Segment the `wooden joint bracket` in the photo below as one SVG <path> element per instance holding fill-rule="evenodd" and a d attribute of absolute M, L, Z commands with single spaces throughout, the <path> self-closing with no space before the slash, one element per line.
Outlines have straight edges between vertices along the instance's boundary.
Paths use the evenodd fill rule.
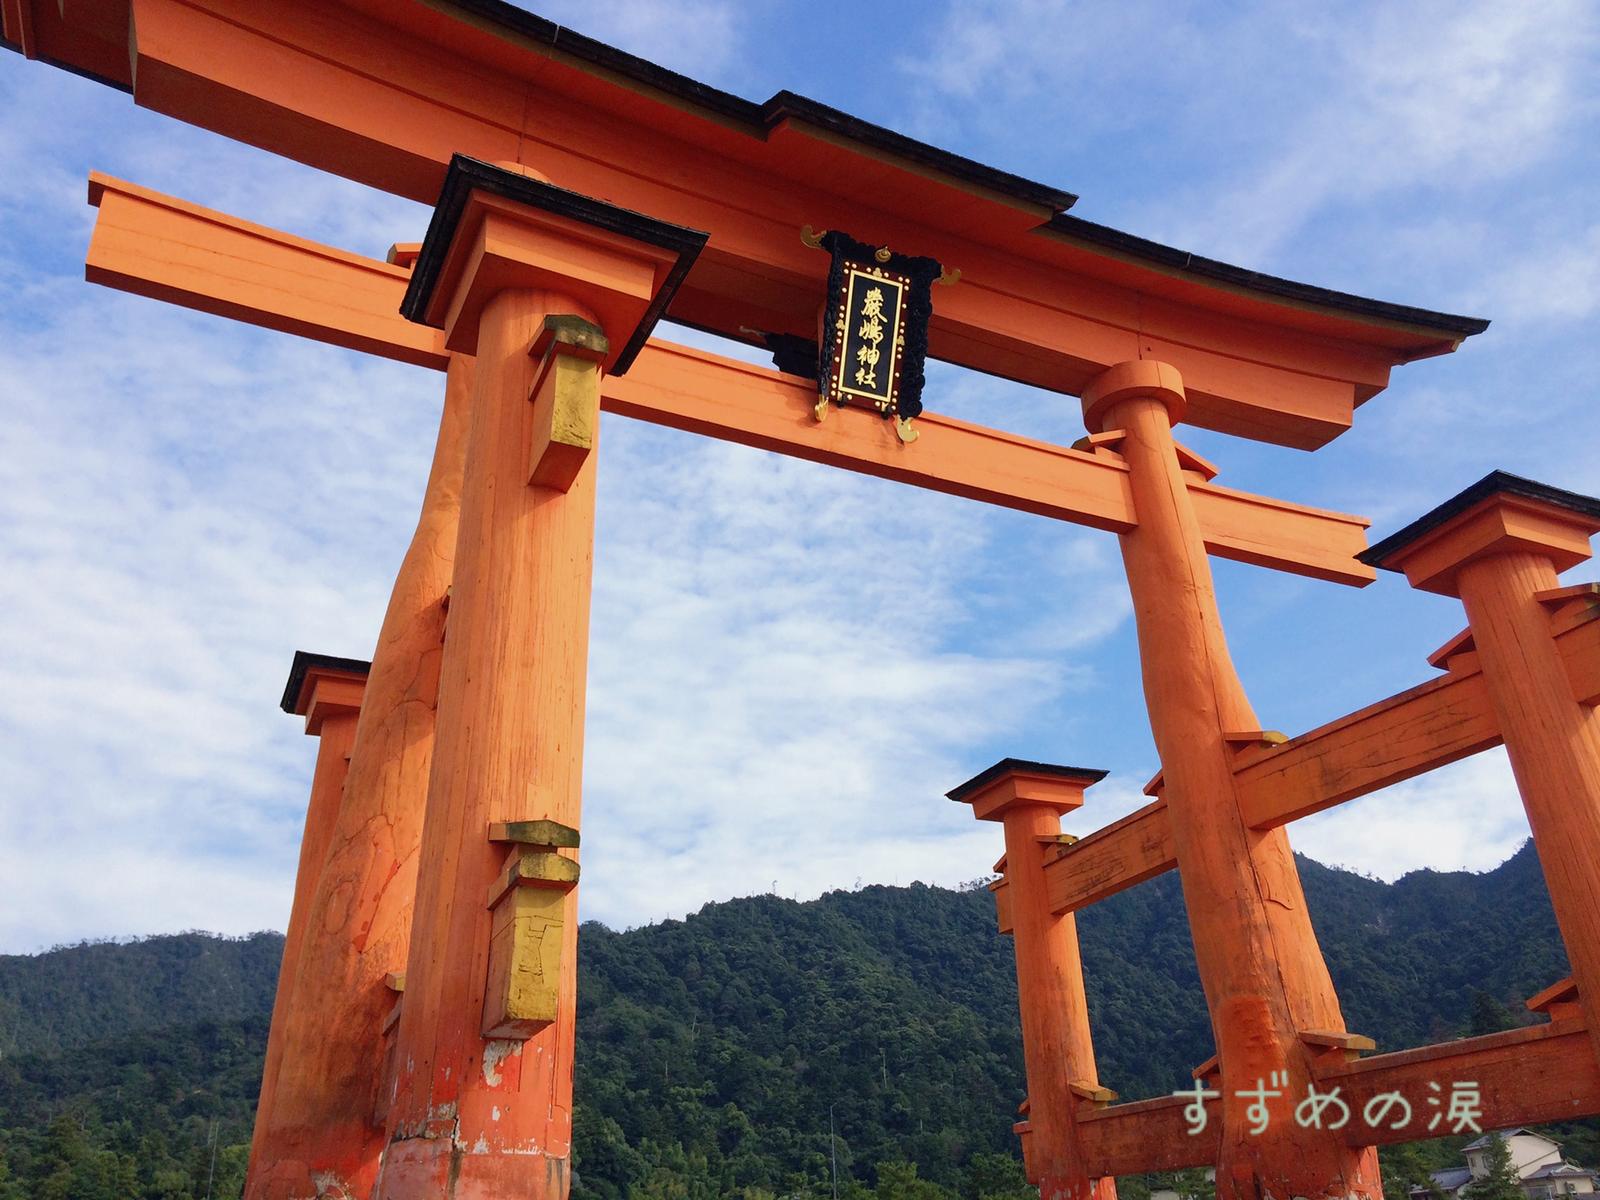
<path fill-rule="evenodd" d="M 1236 752 L 1255 747 L 1270 747 L 1284 744 L 1289 740 L 1287 735 L 1279 731 L 1271 730 L 1251 730 L 1247 731 L 1228 731 L 1223 733 L 1224 742 Z"/>
<path fill-rule="evenodd" d="M 1180 443 L 1174 442 L 1174 447 L 1180 470 L 1198 473 L 1207 483 L 1219 474 L 1219 468 L 1202 456 Z"/>
<path fill-rule="evenodd" d="M 1373 1039 L 1363 1035 L 1337 1030 L 1306 1030 L 1298 1032 L 1300 1041 L 1313 1050 L 1316 1062 L 1325 1064 L 1352 1062 L 1359 1058 L 1361 1053 L 1374 1050 L 1376 1045 Z"/>
<path fill-rule="evenodd" d="M 1544 1014 L 1552 1022 L 1572 1018 L 1583 1019 L 1583 1014 L 1574 977 L 1568 976 L 1534 995 L 1526 1001 L 1526 1007 L 1532 1012 Z"/>
<path fill-rule="evenodd" d="M 609 341 L 599 327 L 574 315 L 547 315 L 544 326 L 529 351 L 541 360 L 529 398 L 533 406 L 527 481 L 531 485 L 567 492 L 595 447 L 600 405 L 601 362 L 609 351 Z"/>
<path fill-rule="evenodd" d="M 579 863 L 552 852 L 540 851 L 527 851 L 513 854 L 489 891 L 486 906 L 492 909 L 499 904 L 508 892 L 524 888 L 570 891 L 578 882 L 580 872 Z"/>
<path fill-rule="evenodd" d="M 1454 662 L 1459 656 L 1476 650 L 1471 628 L 1467 628 L 1460 631 L 1427 657 L 1427 663 L 1439 670 L 1450 671 L 1460 663 Z"/>
<path fill-rule="evenodd" d="M 1590 582 L 1552 589 L 1535 593 L 1534 600 L 1544 606 L 1551 615 L 1551 636 L 1558 636 L 1572 628 L 1600 616 L 1600 583 Z"/>
<path fill-rule="evenodd" d="M 1535 593 L 1534 599 L 1548 608 L 1557 609 L 1575 600 L 1587 600 L 1600 602 L 1600 582 L 1586 582 L 1542 591 Z"/>
<path fill-rule="evenodd" d="M 548 849 L 577 848 L 580 844 L 580 835 L 577 829 L 551 820 L 539 819 L 523 821 L 503 822 L 490 822 L 487 840 L 493 843 L 507 844 Z"/>
<path fill-rule="evenodd" d="M 1156 799 L 1164 788 L 1164 769 L 1159 771 L 1143 786 L 1142 793 Z"/>
<path fill-rule="evenodd" d="M 1118 448 L 1126 438 L 1126 430 L 1115 429 L 1092 433 L 1072 443 L 1072 449 L 1114 459 L 1118 461 L 1122 460 Z"/>
<path fill-rule="evenodd" d="M 1069 1081 L 1069 1090 L 1076 1097 L 1086 1102 L 1091 1107 L 1101 1107 L 1114 1102 L 1118 1097 L 1118 1093 L 1110 1088 L 1084 1080 Z"/>
<path fill-rule="evenodd" d="M 609 340 L 601 328 L 588 320 L 571 314 L 552 314 L 545 317 L 541 330 L 535 337 L 529 355 L 543 359 L 554 353 L 565 354 L 597 362 L 603 361 L 609 353 Z"/>
<path fill-rule="evenodd" d="M 385 257 L 385 263 L 404 269 L 413 269 L 422 249 L 421 243 L 395 243 L 390 246 Z"/>

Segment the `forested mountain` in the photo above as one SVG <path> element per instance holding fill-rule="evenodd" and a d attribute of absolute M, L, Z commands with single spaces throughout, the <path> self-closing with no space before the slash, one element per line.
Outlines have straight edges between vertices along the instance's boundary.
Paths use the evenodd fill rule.
<path fill-rule="evenodd" d="M 820 1196 L 828 1192 L 831 1109 L 842 1194 L 925 1200 L 1020 1196 L 1011 1125 L 1024 1088 L 1010 941 L 997 935 L 990 894 L 916 886 L 837 892 L 803 904 L 766 895 L 706 906 L 692 917 L 619 933 L 591 923 L 581 930 L 575 1199 Z M 206 1197 L 238 1195 L 281 939 L 269 933 L 235 941 L 193 934 L 0 959 L 0 1200 Z M 1390 1049 L 1505 1024 L 1524 998 L 1566 972 L 1537 861 L 1528 847 L 1488 874 L 1417 872 L 1392 885 L 1300 860 L 1311 911 L 1352 1026 Z M 1176 877 L 1168 874 L 1081 913 L 1083 951 L 1101 1078 L 1128 1099 L 1177 1088 L 1212 1050 Z M 1591 1135 L 1575 1130 L 1580 1157 Z"/>

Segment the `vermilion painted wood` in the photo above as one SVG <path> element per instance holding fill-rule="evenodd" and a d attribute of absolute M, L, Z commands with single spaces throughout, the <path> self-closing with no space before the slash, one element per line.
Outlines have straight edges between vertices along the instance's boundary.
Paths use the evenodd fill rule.
<path fill-rule="evenodd" d="M 1043 1200 L 1116 1200 L 1115 1179 L 1092 1179 L 1084 1170 L 1075 1121 L 1079 1102 L 1072 1085 L 1098 1083 L 1075 917 L 1050 911 L 1042 869 L 1047 845 L 1061 835 L 1061 814 L 1081 806 L 1089 778 L 1033 777 L 1020 766 L 964 799 L 972 804 L 977 818 L 1002 822 L 1006 849 L 1004 876 L 1008 892 L 1007 915 L 1013 936 L 1028 1091 L 1028 1112 L 1023 1144 L 1029 1179 L 1038 1187 Z"/>
<path fill-rule="evenodd" d="M 1044 891 L 1041 836 L 1060 834 L 1060 812 L 1044 804 L 1023 804 L 1010 809 L 1003 818 L 1019 993 L 1024 998 L 1020 1010 L 1028 1080 L 1029 1120 L 1032 1130 L 1029 1178 L 1039 1187 L 1042 1200 L 1115 1200 L 1115 1180 L 1092 1180 L 1085 1170 L 1076 1130 L 1077 1101 L 1069 1085 L 1075 1082 L 1098 1083 L 1074 916 L 1050 913 Z"/>
<path fill-rule="evenodd" d="M 314 898 L 339 819 L 351 752 L 355 742 L 364 679 L 341 673 L 312 668 L 295 709 L 308 717 L 308 733 L 320 737 L 293 892 L 265 1057 L 251 1155 L 252 1164 L 263 1161 L 263 1150 L 271 1154 L 269 1133 L 278 1104 L 278 1076 L 284 1053 L 291 998 L 298 975 Z M 316 713 L 315 727 L 311 727 L 310 715 Z M 335 689 L 343 694 L 328 696 Z"/>
<path fill-rule="evenodd" d="M 1564 658 L 1550 629 L 1552 614 L 1541 598 L 1558 590 L 1557 571 L 1589 557 L 1589 539 L 1600 527 L 1600 519 L 1498 493 L 1457 516 L 1393 558 L 1415 585 L 1461 596 L 1493 712 L 1498 721 L 1542 867 L 1596 1053 L 1600 1055 L 1600 866 L 1595 859 L 1595 846 L 1600 846 L 1600 714 L 1574 697 Z"/>
<path fill-rule="evenodd" d="M 1416 776 L 1500 744 L 1502 739 L 1476 654 L 1453 657 L 1451 673 L 1378 702 L 1272 748 L 1244 752 L 1237 757 L 1236 770 L 1245 820 L 1257 830 L 1281 825 Z M 1160 803 L 1148 805 L 1060 850 L 1046 868 L 1052 905 L 1057 912 L 1080 909 L 1175 866 L 1165 812 Z M 1590 706 L 1600 703 L 1600 614 L 1592 610 L 1578 614 L 1554 637 L 1569 692 L 1576 702 Z"/>
<path fill-rule="evenodd" d="M 1035 232 L 1049 212 L 846 143 L 794 119 L 762 134 L 689 111 L 681 103 L 564 59 L 560 52 L 497 35 L 438 6 L 408 3 L 333 5 L 294 0 L 263 6 L 242 0 L 139 0 L 132 7 L 131 77 L 139 104 L 415 199 L 433 202 L 451 152 L 530 164 L 559 185 L 714 234 L 672 315 L 733 334 L 742 324 L 797 333 L 810 330 L 827 260 L 797 239 L 800 225 L 836 226 L 962 267 L 963 284 L 940 292 L 930 334 L 935 356 L 1070 394 L 1115 362 L 1142 357 L 1172 361 L 1188 380 L 1193 423 L 1310 449 L 1348 428 L 1354 406 L 1384 388 L 1392 365 L 1456 345 L 1437 331 L 1287 302 L 1163 270 L 1056 233 Z M 850 180 L 838 193 L 817 182 Z"/>
<path fill-rule="evenodd" d="M 317 1178 L 339 1182 L 355 1196 L 370 1195 L 385 1141 L 382 1125 L 373 1123 L 382 1058 L 382 1026 L 395 1001 L 384 977 L 405 970 L 433 745 L 445 608 L 455 551 L 474 361 L 458 357 L 449 368 L 437 445 L 416 530 L 402 561 L 375 648 L 338 822 L 312 896 L 306 945 L 292 991 L 281 995 L 284 1058 L 274 1102 L 258 1120 L 246 1197 L 250 1200 L 290 1200 L 313 1193 Z"/>
<path fill-rule="evenodd" d="M 1229 658 L 1196 518 L 1173 444 L 1171 422 L 1184 403 L 1181 379 L 1169 364 L 1126 363 L 1085 394 L 1085 409 L 1126 434 L 1121 444 L 1140 524 L 1120 538 L 1133 601 L 1147 705 L 1164 772 L 1167 815 L 1222 1071 L 1221 1138 L 1216 1161 L 1218 1197 L 1382 1195 L 1373 1153 L 1296 1136 L 1288 1104 L 1268 1102 L 1277 1126 L 1252 1136 L 1241 1090 L 1281 1075 L 1288 1089 L 1302 1092 L 1312 1076 L 1310 1052 L 1297 1036 L 1299 1028 L 1344 1028 L 1281 831 L 1265 834 L 1249 829 L 1240 811 L 1227 730 L 1257 727 Z"/>
<path fill-rule="evenodd" d="M 1317 1086 L 1324 1093 L 1336 1086 L 1351 1109 L 1350 1122 L 1331 1135 L 1353 1148 L 1366 1141 L 1381 1145 L 1419 1140 L 1451 1131 L 1449 1121 L 1430 1133 L 1427 1127 L 1435 1113 L 1446 1112 L 1452 1082 L 1477 1082 L 1482 1102 L 1481 1128 L 1487 1130 L 1574 1119 L 1600 1112 L 1600 1073 L 1582 1021 L 1563 1021 L 1357 1060 L 1320 1069 Z M 1208 1126 L 1200 1136 L 1190 1136 L 1183 1112 L 1187 1101 L 1165 1097 L 1086 1112 L 1080 1118 L 1080 1135 L 1088 1170 L 1122 1174 L 1214 1164 L 1218 1153 L 1219 1101 L 1207 1100 Z M 1374 1095 L 1398 1089 L 1413 1105 L 1412 1123 L 1399 1129 L 1370 1127 L 1362 1116 L 1364 1106 Z M 1437 1109 L 1429 1105 L 1430 1083 L 1440 1083 L 1445 1102 Z M 1330 1123 L 1338 1118 L 1336 1109 L 1325 1116 Z"/>
<path fill-rule="evenodd" d="M 1134 522 L 1123 463 L 1114 455 L 1085 454 L 929 413 L 918 419 L 927 436 L 906 447 L 886 423 L 860 410 L 841 410 L 820 427 L 813 418 L 814 388 L 808 381 L 654 339 L 625 377 L 605 380 L 601 404 L 609 412 L 1029 512 L 1116 531 Z M 425 366 L 443 367 L 448 358 L 439 332 L 401 320 L 397 311 L 409 271 L 273 231 L 97 173 L 90 178 L 90 198 L 100 209 L 86 264 L 90 280 L 185 306 Z M 1376 574 L 1353 557 L 1366 546 L 1365 519 L 1238 492 L 1192 476 L 1187 479 L 1210 553 L 1360 587 Z"/>
<path fill-rule="evenodd" d="M 487 1041 L 481 1037 L 490 931 L 484 905 L 504 854 L 487 836 L 491 822 L 543 819 L 578 827 L 592 553 L 595 457 L 591 455 L 565 493 L 526 485 L 531 390 L 537 365 L 528 352 L 547 315 L 592 316 L 580 305 L 549 293 L 512 288 L 492 296 L 482 310 L 461 507 L 460 532 L 444 655 L 434 762 L 416 896 L 415 927 L 398 1032 L 398 1092 L 392 1104 L 380 1195 L 386 1200 L 565 1196 L 570 1147 L 577 892 L 566 894 L 562 975 L 557 1020 L 527 1041 Z"/>
<path fill-rule="evenodd" d="M 1177 866 L 1164 800 L 1158 800 L 1088 835 L 1072 846 L 1061 847 L 1047 857 L 1045 868 L 1046 891 L 1052 912 L 1071 912 L 1097 902 Z"/>

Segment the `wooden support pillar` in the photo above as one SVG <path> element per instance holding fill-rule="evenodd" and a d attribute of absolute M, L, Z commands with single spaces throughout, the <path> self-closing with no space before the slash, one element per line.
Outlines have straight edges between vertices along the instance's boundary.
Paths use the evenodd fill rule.
<path fill-rule="evenodd" d="M 568 193 L 520 172 L 458 158 L 450 170 L 402 310 L 412 319 L 443 326 L 449 348 L 477 356 L 458 543 L 413 930 L 395 1051 L 397 1079 L 378 1194 L 387 1200 L 565 1198 L 569 1185 L 577 922 L 575 833 L 579 815 L 600 380 L 603 371 L 625 371 L 704 237 Z"/>
<path fill-rule="evenodd" d="M 1061 842 L 1060 815 L 1082 805 L 1084 788 L 1103 778 L 1106 772 L 1005 759 L 947 794 L 953 800 L 971 805 L 976 819 L 1002 822 L 1005 840 L 1004 878 L 1008 886 L 1010 919 L 1014 942 L 1028 1097 L 1028 1120 L 1019 1124 L 1029 1180 L 1038 1186 L 1043 1200 L 1116 1200 L 1114 1178 L 1092 1179 L 1086 1174 L 1077 1129 L 1077 1108 L 1115 1098 L 1098 1084 L 1074 914 L 1051 913 L 1044 874 L 1045 855 Z"/>
<path fill-rule="evenodd" d="M 1228 654 L 1209 568 L 1185 472 L 1199 469 L 1193 456 L 1181 453 L 1171 431 L 1186 405 L 1182 378 L 1169 364 L 1132 360 L 1105 371 L 1083 393 L 1086 426 L 1125 460 L 1138 524 L 1119 536 L 1134 606 L 1148 712 L 1161 761 L 1170 828 L 1221 1066 L 1222 1122 L 1217 1178 L 1218 1197 L 1380 1196 L 1375 1155 L 1296 1127 L 1291 1114 L 1311 1083 L 1313 1051 L 1299 1037 L 1306 1027 L 1343 1029 L 1337 1004 L 1311 928 L 1287 841 L 1245 825 L 1234 775 L 1234 756 L 1249 737 L 1261 737 Z M 1264 1097 L 1269 1120 L 1258 1133 L 1246 1113 L 1254 1098 L 1239 1093 L 1260 1087 L 1278 1095 Z"/>
<path fill-rule="evenodd" d="M 1573 680 L 1557 643 L 1552 621 L 1566 607 L 1595 605 L 1594 588 L 1559 589 L 1556 574 L 1590 557 L 1590 537 L 1600 530 L 1600 501 L 1496 471 L 1415 522 L 1372 547 L 1366 556 L 1373 565 L 1403 571 L 1414 588 L 1460 597 L 1466 611 L 1471 637 L 1523 802 L 1568 956 L 1591 1043 L 1600 1062 L 1600 713 L 1574 693 Z"/>
<path fill-rule="evenodd" d="M 277 1101 L 278 1073 L 285 1049 L 288 1002 L 299 967 L 313 900 L 337 825 L 370 663 L 297 651 L 281 703 L 284 712 L 304 717 L 306 734 L 320 738 L 318 748 L 269 1033 L 252 1147 L 252 1162 L 261 1161 L 260 1150 L 269 1143 Z"/>
<path fill-rule="evenodd" d="M 448 588 L 453 567 L 473 362 L 455 354 L 448 368 L 438 441 L 415 533 L 401 564 L 378 637 L 338 819 L 313 883 L 307 939 L 291 989 L 280 984 L 273 1026 L 283 1028 L 281 1069 L 269 1062 L 245 1195 L 248 1200 L 295 1200 L 310 1195 L 369 1197 L 381 1162 L 385 1130 L 374 1119 L 383 1064 L 382 1032 L 395 1000 L 384 979 L 405 969 L 430 764 Z M 274 1090 L 276 1103 L 266 1105 L 267 1088 Z"/>

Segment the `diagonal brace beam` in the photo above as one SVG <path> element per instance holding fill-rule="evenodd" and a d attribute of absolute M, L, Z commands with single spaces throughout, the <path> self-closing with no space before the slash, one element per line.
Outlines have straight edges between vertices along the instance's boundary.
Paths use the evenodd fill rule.
<path fill-rule="evenodd" d="M 1475 654 L 1453 659 L 1451 672 L 1270 748 L 1252 748 L 1241 753 L 1236 768 L 1246 822 L 1257 830 L 1276 827 L 1403 781 L 1500 744 L 1501 738 Z M 1074 911 L 1175 867 L 1164 803 L 1157 801 L 1059 851 L 1046 868 L 1048 891 L 1056 912 Z M 1590 611 L 1557 632 L 1556 639 L 1575 699 L 1584 704 L 1600 704 L 1600 611 Z"/>

